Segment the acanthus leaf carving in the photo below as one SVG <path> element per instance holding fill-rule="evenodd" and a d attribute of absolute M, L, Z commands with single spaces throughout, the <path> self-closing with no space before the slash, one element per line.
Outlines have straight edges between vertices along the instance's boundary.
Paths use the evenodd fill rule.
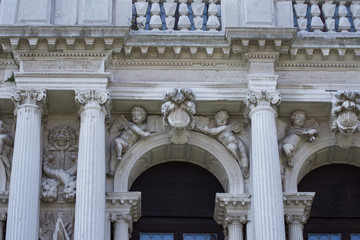
<path fill-rule="evenodd" d="M 42 178 L 42 190 L 41 199 L 45 202 L 52 202 L 57 200 L 57 193 L 59 184 L 63 186 L 63 198 L 65 201 L 72 202 L 75 200 L 76 188 L 76 172 L 77 168 L 76 164 L 77 156 L 77 137 L 74 131 L 70 127 L 64 126 L 56 127 L 50 132 L 48 139 L 50 146 L 45 149 L 43 165 L 43 170 L 47 178 Z"/>
<path fill-rule="evenodd" d="M 214 116 L 215 124 L 215 128 L 209 128 L 209 126 L 202 126 L 198 125 L 197 128 L 200 131 L 206 134 L 213 136 L 231 152 L 233 156 L 238 162 L 242 171 L 244 178 L 249 178 L 249 160 L 247 154 L 247 150 L 245 145 L 239 137 L 235 135 L 240 133 L 242 128 L 241 124 L 235 120 L 230 124 L 228 124 L 229 116 L 227 111 L 218 111 Z"/>
<path fill-rule="evenodd" d="M 15 90 L 12 94 L 11 98 L 15 105 L 14 114 L 15 116 L 17 113 L 18 108 L 22 105 L 34 105 L 38 106 L 42 110 L 44 114 L 43 115 L 47 114 L 46 102 L 47 96 L 46 91 L 45 89 L 37 90 L 33 90 L 35 89 L 27 90 L 24 89 L 20 90 Z"/>
<path fill-rule="evenodd" d="M 348 91 L 344 91 L 343 93 L 337 94 L 333 100 L 332 109 L 332 115 L 334 119 L 332 124 L 331 131 L 335 133 L 339 146 L 343 148 L 349 148 L 352 144 L 355 132 L 360 132 L 360 123 L 359 119 L 360 113 L 360 92 Z"/>
<path fill-rule="evenodd" d="M 132 107 L 131 115 L 132 121 L 130 122 L 122 115 L 114 122 L 111 128 L 110 133 L 115 134 L 119 134 L 114 140 L 111 145 L 111 154 L 109 162 L 109 168 L 108 175 L 113 176 L 116 169 L 118 165 L 122 158 L 123 153 L 124 153 L 134 144 L 142 137 L 147 137 L 151 134 L 147 130 L 147 124 L 143 122 L 146 120 L 147 114 L 144 108 L 138 106 Z"/>
<path fill-rule="evenodd" d="M 96 107 L 100 107 L 105 113 L 106 114 L 105 119 L 108 122 L 110 118 L 111 114 L 110 109 L 110 104 L 111 100 L 109 92 L 106 90 L 100 90 L 102 91 L 96 90 L 90 90 L 86 91 L 76 91 L 75 96 L 75 100 L 78 104 L 80 108 L 80 110 L 90 106 Z"/>
<path fill-rule="evenodd" d="M 189 135 L 189 131 L 193 129 L 195 125 L 194 114 L 196 113 L 194 101 L 196 97 L 192 90 L 188 88 L 175 88 L 167 92 L 166 92 L 163 99 L 166 102 L 161 106 L 161 111 L 163 115 L 163 124 L 166 129 L 171 137 L 170 141 L 175 144 L 185 144 L 188 140 Z"/>
<path fill-rule="evenodd" d="M 249 91 L 247 97 L 244 101 L 247 107 L 247 108 L 244 112 L 244 117 L 248 118 L 251 112 L 255 109 L 259 107 L 270 107 L 276 111 L 277 111 L 277 107 L 281 102 L 281 97 L 279 92 L 277 91 Z"/>
<path fill-rule="evenodd" d="M 286 132 L 284 137 L 279 141 L 279 148 L 283 158 L 285 160 L 283 164 L 285 164 L 290 167 L 293 167 L 294 164 L 292 158 L 294 151 L 298 148 L 302 141 L 308 141 L 311 143 L 315 141 L 318 134 L 318 132 L 316 129 L 319 125 L 317 121 L 313 118 L 309 119 L 306 119 L 306 115 L 304 111 L 299 110 L 292 112 L 291 119 L 291 125 L 286 128 Z M 287 166 L 283 166 L 284 168 Z"/>

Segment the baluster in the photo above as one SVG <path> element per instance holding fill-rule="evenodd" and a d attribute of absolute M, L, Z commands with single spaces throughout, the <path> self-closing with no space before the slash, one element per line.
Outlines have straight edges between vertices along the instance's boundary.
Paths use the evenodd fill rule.
<path fill-rule="evenodd" d="M 162 29 L 162 22 L 160 16 L 160 9 L 159 0 L 152 0 L 151 11 L 151 15 L 150 24 L 149 22 L 150 29 Z"/>
<path fill-rule="evenodd" d="M 179 0 L 180 3 L 179 8 L 179 13 L 180 15 L 178 23 L 178 28 L 181 30 L 185 30 L 190 29 L 190 25 L 191 25 L 190 21 L 188 17 L 188 11 L 187 0 Z"/>
<path fill-rule="evenodd" d="M 166 19 L 165 17 L 166 28 L 171 30 L 174 29 L 175 20 L 174 15 L 175 17 L 175 12 L 177 7 L 177 3 L 172 0 L 167 0 L 163 3 Z"/>
<path fill-rule="evenodd" d="M 322 14 L 325 20 L 325 27 L 328 32 L 333 32 L 335 29 L 335 21 L 334 17 L 336 6 L 336 4 L 333 4 L 333 0 L 326 0 L 326 1 L 322 6 Z"/>
<path fill-rule="evenodd" d="M 339 20 L 338 31 L 345 32 L 346 32 L 351 29 L 351 25 L 347 17 L 348 16 L 348 12 L 345 5 L 346 1 L 340 1 L 338 9 L 338 14 Z"/>
<path fill-rule="evenodd" d="M 306 31 L 307 25 L 307 17 L 306 19 L 307 9 L 308 5 L 304 3 L 306 1 L 304 0 L 297 0 L 296 3 L 297 4 L 294 4 L 295 13 L 297 17 L 298 26 L 301 32 L 302 31 Z"/>
<path fill-rule="evenodd" d="M 201 30 L 203 25 L 203 15 L 204 11 L 205 3 L 202 3 L 202 0 L 194 0 L 193 4 L 192 2 L 191 5 L 192 10 L 194 17 L 194 25 L 196 30 Z"/>
<path fill-rule="evenodd" d="M 217 5 L 215 4 L 216 0 L 209 0 L 208 15 L 207 26 L 207 30 L 215 30 L 219 29 L 220 25 L 220 23 L 217 17 L 218 11 Z"/>
<path fill-rule="evenodd" d="M 323 27 L 324 29 L 324 24 L 321 19 L 320 16 L 321 13 L 318 4 L 319 1 L 317 0 L 311 0 L 311 16 L 312 18 L 311 23 L 311 27 L 310 25 L 311 30 L 317 32 L 322 31 Z"/>
<path fill-rule="evenodd" d="M 143 29 L 145 28 L 146 20 L 146 14 L 148 7 L 148 2 L 145 1 L 147 0 L 137 0 L 139 1 L 135 2 L 135 6 L 137 17 L 136 19 L 138 24 L 139 24 L 139 28 Z"/>
<path fill-rule="evenodd" d="M 351 7 L 350 5 L 350 10 L 353 18 L 354 26 L 354 27 L 357 32 L 360 28 L 360 3 L 356 1 L 357 2 L 353 1 Z"/>

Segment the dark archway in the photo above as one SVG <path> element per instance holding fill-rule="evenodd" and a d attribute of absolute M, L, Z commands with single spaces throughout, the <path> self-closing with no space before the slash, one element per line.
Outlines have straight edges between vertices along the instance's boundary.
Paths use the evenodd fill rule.
<path fill-rule="evenodd" d="M 355 234 L 360 234 L 360 168 L 354 166 L 342 164 L 334 164 L 318 168 L 312 171 L 303 178 L 298 185 L 299 192 L 314 192 L 316 193 L 308 222 L 304 227 L 304 240 L 309 239 L 307 235 L 316 233 L 323 234 L 327 233 L 340 236 L 342 240 L 358 239 Z"/>
<path fill-rule="evenodd" d="M 134 224 L 133 239 L 138 240 L 141 233 L 173 233 L 175 240 L 182 240 L 184 233 L 209 233 L 216 234 L 218 240 L 223 239 L 222 227 L 216 224 L 213 219 L 215 199 L 215 194 L 219 192 L 224 192 L 223 187 L 213 175 L 206 170 L 194 164 L 182 162 L 169 162 L 154 166 L 142 173 L 134 182 L 130 191 L 140 191 L 142 194 L 142 216 L 137 223 Z"/>

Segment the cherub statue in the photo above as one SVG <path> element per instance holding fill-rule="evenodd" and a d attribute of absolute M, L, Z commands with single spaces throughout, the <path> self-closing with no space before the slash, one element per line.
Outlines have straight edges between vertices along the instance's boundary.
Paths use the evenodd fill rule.
<path fill-rule="evenodd" d="M 247 155 L 246 147 L 244 144 L 234 133 L 240 133 L 241 127 L 239 123 L 235 121 L 231 124 L 228 124 L 229 114 L 225 111 L 218 111 L 214 116 L 216 127 L 214 128 L 210 128 L 206 126 L 203 129 L 203 131 L 211 135 L 216 136 L 219 142 L 223 144 L 227 148 L 229 149 L 232 154 L 239 163 L 243 171 L 244 177 L 248 178 L 249 174 L 249 161 Z"/>
<path fill-rule="evenodd" d="M 315 119 L 306 120 L 306 116 L 304 111 L 299 111 L 299 110 L 292 113 L 291 118 L 292 125 L 287 128 L 285 137 L 280 140 L 279 147 L 281 151 L 285 154 L 286 158 L 288 158 L 288 164 L 291 168 L 294 165 L 291 159 L 291 155 L 302 139 L 307 139 L 307 141 L 311 142 L 315 141 L 317 134 L 318 133 L 316 129 L 319 125 Z"/>
<path fill-rule="evenodd" d="M 120 116 L 116 121 L 111 129 L 111 133 L 116 133 L 123 130 L 119 136 L 115 138 L 111 145 L 111 156 L 109 162 L 109 168 L 108 175 L 113 176 L 119 162 L 122 158 L 122 154 L 126 152 L 132 145 L 138 141 L 140 137 L 147 137 L 151 134 L 146 131 L 147 125 L 143 123 L 146 118 L 146 112 L 143 108 L 139 106 L 134 106 L 131 112 L 132 122 L 127 121 L 124 116 Z"/>
<path fill-rule="evenodd" d="M 5 127 L 4 123 L 1 119 L 0 122 L 0 158 L 1 160 L 4 164 L 7 172 L 9 172 L 11 169 L 11 163 L 8 155 L 9 153 L 9 148 L 12 148 L 13 146 L 13 140 L 6 132 L 4 127 Z"/>

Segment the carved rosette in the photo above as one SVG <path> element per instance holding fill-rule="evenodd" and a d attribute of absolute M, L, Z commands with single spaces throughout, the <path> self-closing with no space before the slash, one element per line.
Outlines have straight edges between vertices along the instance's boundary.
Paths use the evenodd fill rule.
<path fill-rule="evenodd" d="M 273 109 L 276 113 L 278 105 L 281 103 L 281 97 L 279 92 L 277 91 L 249 91 L 248 95 L 244 102 L 245 102 L 247 108 L 244 113 L 244 117 L 249 118 L 253 110 L 261 108 L 268 108 Z"/>
<path fill-rule="evenodd" d="M 75 96 L 75 100 L 78 104 L 80 106 L 80 110 L 81 112 L 84 108 L 95 107 L 101 107 L 102 109 L 106 114 L 106 119 L 110 119 L 110 108 L 109 104 L 111 101 L 110 95 L 108 91 L 104 90 L 100 91 L 96 90 L 89 90 L 87 91 L 76 91 Z"/>
<path fill-rule="evenodd" d="M 360 132 L 360 123 L 359 119 L 360 113 L 360 92 L 346 91 L 345 92 L 335 95 L 332 106 L 332 115 L 334 119 L 331 129 L 331 131 L 335 133 L 339 146 L 343 148 L 349 148 L 352 144 L 354 135 L 356 132 Z"/>
<path fill-rule="evenodd" d="M 23 90 L 15 90 L 12 94 L 11 98 L 15 105 L 14 114 L 15 115 L 17 115 L 17 112 L 20 106 L 35 106 L 39 107 L 43 114 L 43 115 L 47 115 L 46 100 L 47 96 L 46 91 L 45 89 L 38 90 L 30 89 L 32 90 L 27 90 L 21 89 Z"/>
<path fill-rule="evenodd" d="M 162 105 L 161 109 L 163 116 L 163 124 L 166 129 L 171 137 L 170 140 L 172 143 L 179 144 L 184 144 L 188 141 L 189 131 L 193 129 L 195 125 L 194 114 L 196 113 L 194 101 L 196 97 L 193 93 L 191 89 L 187 88 L 175 88 L 167 92 L 166 92 L 163 99 L 166 102 Z"/>
<path fill-rule="evenodd" d="M 308 216 L 304 214 L 286 214 L 285 217 L 286 222 L 289 224 L 305 224 L 307 222 Z"/>

